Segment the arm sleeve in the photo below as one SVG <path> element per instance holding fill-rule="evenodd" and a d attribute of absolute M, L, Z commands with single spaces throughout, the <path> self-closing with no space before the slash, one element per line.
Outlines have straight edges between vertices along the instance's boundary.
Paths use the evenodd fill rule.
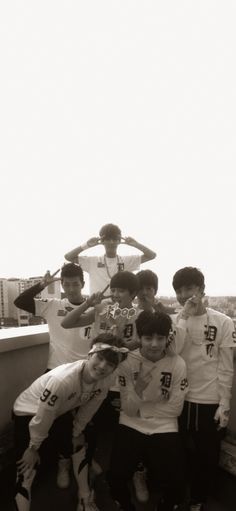
<path fill-rule="evenodd" d="M 16 307 L 31 313 L 35 315 L 35 306 L 34 297 L 42 291 L 42 287 L 40 283 L 39 283 L 35 285 L 26 290 L 22 293 L 15 299 L 14 303 Z"/>
<path fill-rule="evenodd" d="M 142 402 L 141 398 L 138 395 L 135 390 L 133 378 L 131 368 L 129 368 L 128 364 L 124 362 L 118 368 L 118 379 L 120 391 L 121 403 L 121 408 L 123 412 L 127 415 L 131 416 L 135 416 L 137 415 Z"/>
<path fill-rule="evenodd" d="M 58 382 L 54 380 L 49 380 L 46 387 L 43 392 L 39 399 L 39 403 L 38 408 L 36 413 L 32 419 L 29 424 L 30 440 L 30 446 L 33 445 L 37 450 L 41 444 L 47 437 L 50 429 L 54 421 L 59 414 L 58 412 L 60 408 L 64 393 L 63 392 L 63 388 L 59 387 Z"/>
<path fill-rule="evenodd" d="M 233 363 L 233 350 L 232 348 L 236 346 L 235 331 L 233 321 L 227 317 L 223 325 L 222 340 L 219 348 L 218 371 L 218 387 L 220 399 L 219 404 L 223 405 L 225 409 L 230 409 L 231 390 L 232 388 L 234 368 Z"/>
<path fill-rule="evenodd" d="M 82 432 L 88 423 L 92 418 L 98 409 L 105 398 L 108 392 L 108 389 L 103 389 L 99 395 L 94 395 L 94 396 L 91 400 L 86 403 L 81 405 L 75 417 L 73 427 L 73 436 L 79 436 Z"/>

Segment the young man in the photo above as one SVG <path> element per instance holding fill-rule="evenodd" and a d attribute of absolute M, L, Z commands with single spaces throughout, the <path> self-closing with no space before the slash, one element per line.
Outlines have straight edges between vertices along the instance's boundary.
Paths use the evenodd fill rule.
<path fill-rule="evenodd" d="M 126 355 L 128 350 L 122 347 L 122 341 L 118 338 L 109 334 L 103 334 L 94 339 L 92 347 L 89 352 L 87 359 L 59 366 L 35 380 L 32 385 L 19 395 L 14 404 L 15 441 L 16 445 L 17 471 L 17 480 L 15 501 L 18 511 L 29 511 L 31 488 L 36 472 L 42 445 L 53 440 L 63 446 L 63 453 L 66 458 L 72 453 L 72 428 L 74 438 L 73 442 L 74 448 L 73 461 L 74 471 L 79 487 L 79 498 L 78 511 L 96 511 L 97 509 L 90 492 L 88 482 L 84 443 L 80 436 L 84 429 L 103 401 L 114 378 L 114 371 Z M 75 410 L 79 407 L 75 416 L 73 425 L 71 410 Z"/>
<path fill-rule="evenodd" d="M 153 271 L 146 269 L 148 270 L 143 270 L 139 271 L 136 275 L 138 279 L 139 284 L 139 288 L 137 296 L 138 298 L 138 302 L 140 309 L 148 311 L 164 312 L 168 313 L 172 313 L 174 311 L 170 308 L 166 308 L 156 296 L 158 288 L 158 276 Z"/>
<path fill-rule="evenodd" d="M 121 396 L 121 411 L 118 429 L 113 446 L 109 476 L 109 480 L 113 497 L 120 505 L 124 511 L 131 511 L 135 509 L 132 503 L 128 484 L 132 477 L 138 463 L 142 460 L 148 471 L 148 482 L 154 489 L 161 488 L 164 500 L 163 507 L 166 511 L 172 511 L 175 505 L 181 501 L 184 491 L 183 455 L 178 430 L 178 418 L 182 409 L 187 385 L 185 361 L 178 355 L 169 354 L 169 345 L 172 326 L 170 317 L 164 313 L 142 311 L 136 320 L 137 330 L 140 340 L 140 348 L 130 353 L 118 370 Z"/>
<path fill-rule="evenodd" d="M 81 245 L 65 255 L 65 259 L 74 262 L 79 262 L 84 271 L 88 272 L 90 279 L 90 293 L 98 292 L 104 288 L 110 281 L 113 275 L 119 271 L 127 270 L 130 271 L 134 271 L 139 269 L 141 263 L 143 263 L 153 259 L 156 257 L 156 253 L 138 242 L 134 239 L 130 237 L 122 237 L 120 228 L 116 225 L 112 224 L 105 224 L 100 230 L 99 237 L 90 238 L 86 243 Z M 120 243 L 135 247 L 143 253 L 142 255 L 120 256 L 117 253 L 117 248 Z M 94 247 L 98 245 L 104 245 L 105 250 L 105 254 L 101 256 L 80 256 L 81 252 L 89 248 Z"/>
<path fill-rule="evenodd" d="M 191 500 L 190 507 L 191 511 L 201 511 L 205 509 L 205 505 L 214 479 L 219 457 L 220 443 L 228 422 L 233 374 L 233 348 L 235 344 L 235 333 L 233 321 L 226 315 L 205 306 L 203 297 L 205 287 L 204 276 L 200 270 L 194 267 L 184 267 L 176 272 L 173 278 L 173 285 L 177 299 L 183 309 L 176 317 L 176 323 L 185 319 L 187 323 L 187 336 L 183 349 L 179 352 L 186 362 L 189 385 L 189 389 L 182 414 L 180 418 L 180 430 L 188 447 L 192 445 L 190 450 L 186 446 L 189 463 L 188 472 L 190 476 L 190 496 Z"/>
<path fill-rule="evenodd" d="M 61 320 L 64 317 L 77 306 L 85 301 L 81 292 L 84 285 L 84 278 L 82 269 L 78 264 L 70 263 L 63 266 L 61 272 L 61 281 L 62 287 L 65 293 L 65 298 L 40 299 L 36 297 L 43 289 L 58 279 L 47 273 L 41 282 L 26 290 L 17 297 L 14 303 L 19 308 L 27 311 L 35 315 L 43 317 L 47 321 L 49 330 L 49 352 L 47 366 L 48 371 L 62 364 L 75 361 L 86 358 L 91 344 L 91 327 L 82 327 L 76 330 L 72 329 L 67 331 L 61 327 Z M 70 460 L 60 457 L 58 465 L 57 483 L 60 488 L 67 488 L 70 483 L 69 473 L 70 467 Z"/>
<path fill-rule="evenodd" d="M 92 294 L 87 300 L 74 310 L 67 315 L 61 322 L 61 326 L 67 329 L 91 325 L 94 323 L 94 331 L 96 335 L 102 332 L 109 331 L 122 338 L 124 345 L 131 350 L 138 346 L 138 342 L 135 323 L 139 310 L 132 302 L 138 291 L 138 281 L 136 275 L 127 271 L 123 271 L 115 274 L 111 279 L 110 283 L 112 303 L 106 302 L 100 305 L 103 295 L 101 292 Z M 91 306 L 91 311 L 87 311 Z"/>

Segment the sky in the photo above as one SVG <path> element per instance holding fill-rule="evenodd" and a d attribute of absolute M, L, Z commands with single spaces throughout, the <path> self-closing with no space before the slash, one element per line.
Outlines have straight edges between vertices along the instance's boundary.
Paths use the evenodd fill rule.
<path fill-rule="evenodd" d="M 175 271 L 186 265 L 199 267 L 205 275 L 207 295 L 236 295 L 235 213 L 236 113 L 235 30 L 236 2 L 212 0 L 185 1 L 93 0 L 84 2 L 52 0 L 38 2 L 14 0 L 0 4 L 0 54 L 1 68 L 0 97 L 1 241 L 0 278 L 42 275 L 49 269 L 53 272 L 63 264 L 65 253 L 98 233 L 101 226 L 110 222 L 119 225 L 124 236 L 130 236 L 157 252 L 156 259 L 143 265 L 159 274 L 159 295 L 173 295 L 172 278 Z M 120 253 L 139 253 L 132 248 L 121 246 Z M 90 254 L 101 253 L 102 247 L 90 250 Z"/>

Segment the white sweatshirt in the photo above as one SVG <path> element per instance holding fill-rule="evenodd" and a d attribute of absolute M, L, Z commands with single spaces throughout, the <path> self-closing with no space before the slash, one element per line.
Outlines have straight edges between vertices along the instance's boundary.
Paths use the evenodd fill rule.
<path fill-rule="evenodd" d="M 43 441 L 47 437 L 50 428 L 57 417 L 79 406 L 74 422 L 74 435 L 78 436 L 83 430 L 95 413 L 106 396 L 109 388 L 114 380 L 114 373 L 94 383 L 85 385 L 82 380 L 82 376 L 83 368 L 86 363 L 87 362 L 83 360 L 67 364 L 64 364 L 41 376 L 36 380 L 24 391 L 19 395 L 14 404 L 13 410 L 16 415 L 34 415 L 29 424 L 30 436 L 30 446 L 33 445 L 37 450 Z"/>
<path fill-rule="evenodd" d="M 236 345 L 236 341 L 235 330 L 233 322 L 228 316 L 212 309 L 207 308 L 207 312 L 200 316 L 192 316 L 187 319 L 187 329 L 186 340 L 184 345 L 180 352 L 186 363 L 189 386 L 189 390 L 185 400 L 192 402 L 207 404 L 220 404 L 228 409 L 230 401 L 233 376 L 233 349 Z M 176 320 L 178 325 L 178 314 Z"/>
<path fill-rule="evenodd" d="M 127 358 L 118 368 L 121 399 L 121 406 L 120 423 L 143 433 L 148 434 L 172 432 L 178 431 L 178 425 L 177 418 L 181 413 L 187 388 L 186 367 L 184 360 L 179 355 L 167 356 L 156 362 L 152 362 L 143 357 L 138 349 L 129 354 Z M 142 400 L 135 391 L 135 385 L 141 366 L 147 369 L 147 372 L 152 371 L 152 379 L 142 394 Z"/>

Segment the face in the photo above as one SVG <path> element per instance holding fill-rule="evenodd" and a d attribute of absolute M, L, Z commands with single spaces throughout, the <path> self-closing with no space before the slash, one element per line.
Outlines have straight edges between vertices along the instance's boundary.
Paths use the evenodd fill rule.
<path fill-rule="evenodd" d="M 120 243 L 120 238 L 116 237 L 118 238 L 104 238 L 102 242 L 105 248 L 106 255 L 109 257 L 116 257 L 117 252 L 117 248 Z"/>
<path fill-rule="evenodd" d="M 199 296 L 200 294 L 203 295 L 203 291 L 204 291 L 202 287 L 195 285 L 189 285 L 187 286 L 183 286 L 176 290 L 176 295 L 177 299 L 180 304 L 180 305 L 184 306 L 187 300 L 193 296 Z"/>
<path fill-rule="evenodd" d="M 81 301 L 82 295 L 81 297 L 81 292 L 83 285 L 78 275 L 73 277 L 67 277 L 63 278 L 62 282 L 62 286 L 64 290 L 66 296 L 71 303 L 75 303 Z"/>
<path fill-rule="evenodd" d="M 144 286 L 138 293 L 137 295 L 139 302 L 140 307 L 142 307 L 143 305 L 144 309 L 146 305 L 149 305 L 154 303 L 155 293 L 156 295 L 155 290 L 153 287 L 149 286 Z"/>
<path fill-rule="evenodd" d="M 86 365 L 87 371 L 88 376 L 89 376 L 91 381 L 95 381 L 99 380 L 108 376 L 116 369 L 115 365 L 109 362 L 102 356 L 102 352 L 96 352 L 91 355 L 88 360 Z"/>
<path fill-rule="evenodd" d="M 164 351 L 166 347 L 167 341 L 167 337 L 159 334 L 154 333 L 156 334 L 148 335 L 143 335 L 141 338 L 141 344 L 140 351 L 143 357 L 153 362 L 155 362 L 159 360 L 163 357 Z"/>
<path fill-rule="evenodd" d="M 111 288 L 112 301 L 113 299 L 114 303 L 117 302 L 118 302 L 120 308 L 126 308 L 124 307 L 130 308 L 132 305 L 132 297 L 129 291 L 121 288 Z"/>

